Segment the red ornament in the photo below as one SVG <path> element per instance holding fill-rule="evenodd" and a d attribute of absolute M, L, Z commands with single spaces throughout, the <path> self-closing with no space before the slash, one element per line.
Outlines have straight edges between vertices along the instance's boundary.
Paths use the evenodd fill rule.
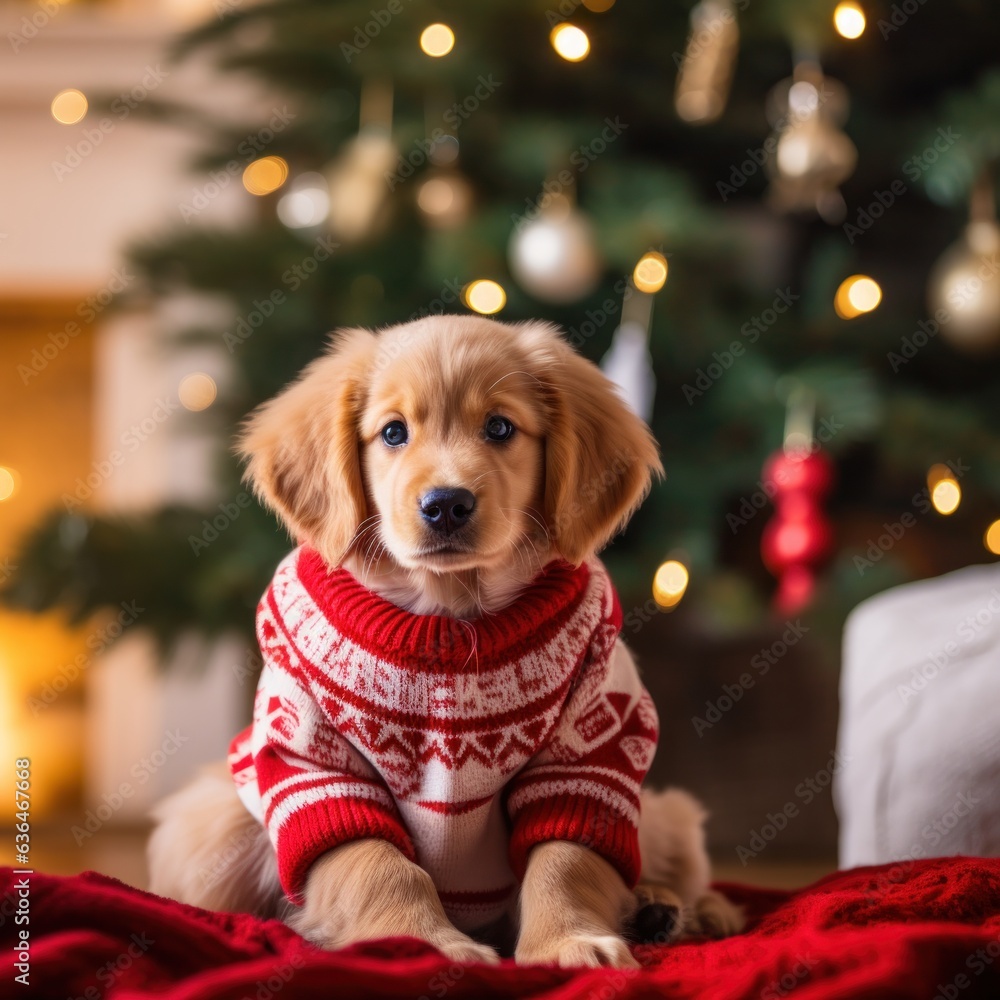
<path fill-rule="evenodd" d="M 772 481 L 777 495 L 801 493 L 819 500 L 826 496 L 832 488 L 835 476 L 834 466 L 830 458 L 817 447 L 813 450 L 788 452 L 781 450 L 773 454 L 766 462 L 763 469 L 764 482 Z"/>
<path fill-rule="evenodd" d="M 832 526 L 822 510 L 821 502 L 832 489 L 835 474 L 833 463 L 825 453 L 814 447 L 812 451 L 792 452 L 778 451 L 768 458 L 763 469 L 764 482 L 773 484 L 773 497 L 776 513 L 765 527 L 761 542 L 761 553 L 765 565 L 779 579 L 773 605 L 783 614 L 795 614 L 811 601 L 815 587 L 815 572 L 832 553 L 834 540 Z"/>

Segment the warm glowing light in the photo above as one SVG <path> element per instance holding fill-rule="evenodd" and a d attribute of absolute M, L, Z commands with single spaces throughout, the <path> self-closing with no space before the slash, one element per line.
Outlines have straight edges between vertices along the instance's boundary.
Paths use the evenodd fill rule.
<path fill-rule="evenodd" d="M 550 41 L 557 54 L 567 61 L 576 62 L 583 60 L 588 54 L 590 50 L 589 38 L 584 31 L 573 25 L 563 23 L 555 27 L 550 34 Z"/>
<path fill-rule="evenodd" d="M 940 463 L 935 463 L 928 471 L 926 479 L 928 489 L 933 490 L 936 485 L 942 480 L 947 478 L 950 479 L 954 478 L 951 468 L 947 465 Z"/>
<path fill-rule="evenodd" d="M 448 25 L 441 23 L 434 23 L 425 28 L 420 37 L 420 47 L 425 54 L 434 57 L 442 57 L 451 51 L 455 42 L 455 34 Z"/>
<path fill-rule="evenodd" d="M 53 99 L 50 107 L 53 118 L 61 124 L 72 125 L 82 120 L 86 115 L 88 108 L 88 102 L 86 96 L 80 91 L 76 89 L 68 89 L 60 92 Z"/>
<path fill-rule="evenodd" d="M 289 228 L 305 228 L 320 225 L 328 215 L 330 202 L 329 187 L 323 175 L 315 172 L 308 172 L 300 175 L 293 181 L 288 192 L 283 195 L 277 204 L 277 214 L 281 222 Z"/>
<path fill-rule="evenodd" d="M 262 196 L 272 193 L 281 187 L 285 182 L 288 176 L 289 170 L 287 162 L 280 156 L 267 156 L 251 162 L 243 171 L 243 184 L 247 191 L 253 195 Z"/>
<path fill-rule="evenodd" d="M 582 0 L 584 7 L 593 12 L 600 13 L 606 12 L 612 8 L 616 0 Z"/>
<path fill-rule="evenodd" d="M 687 588 L 689 580 L 689 574 L 687 568 L 677 560 L 670 560 L 665 562 L 658 568 L 654 577 L 652 590 L 654 599 L 661 607 L 668 608 L 676 606 L 682 598 Z"/>
<path fill-rule="evenodd" d="M 666 258 L 658 252 L 650 251 L 641 257 L 636 265 L 633 274 L 633 282 L 638 290 L 647 293 L 654 293 L 659 291 L 666 282 L 668 271 L 668 264 Z"/>
<path fill-rule="evenodd" d="M 464 290 L 465 301 L 469 308 L 481 314 L 491 315 L 500 311 L 506 303 L 506 294 L 503 288 L 495 281 L 483 279 L 471 282 Z"/>
<path fill-rule="evenodd" d="M 452 208 L 455 201 L 455 189 L 450 180 L 443 178 L 430 178 L 421 185 L 417 195 L 418 205 L 423 211 L 433 215 L 445 214 Z"/>
<path fill-rule="evenodd" d="M 187 409 L 195 412 L 204 410 L 210 406 L 216 398 L 217 394 L 216 382 L 208 375 L 202 372 L 197 372 L 186 375 L 181 381 L 178 388 L 178 397 L 182 405 Z"/>
<path fill-rule="evenodd" d="M 16 487 L 16 483 L 14 473 L 6 467 L 0 466 L 0 502 L 6 501 L 14 494 Z"/>
<path fill-rule="evenodd" d="M 957 481 L 951 478 L 944 478 L 937 483 L 931 492 L 931 500 L 936 511 L 943 515 L 950 515 L 957 509 L 961 501 L 961 490 Z"/>
<path fill-rule="evenodd" d="M 838 4 L 834 12 L 834 24 L 837 31 L 842 37 L 849 39 L 856 39 L 864 32 L 866 25 L 865 15 L 860 5 L 852 0 L 846 0 Z"/>
<path fill-rule="evenodd" d="M 882 291 L 876 280 L 864 275 L 854 275 L 845 279 L 838 288 L 834 300 L 834 307 L 837 315 L 843 319 L 851 319 L 874 310 L 882 300 Z"/>
<path fill-rule="evenodd" d="M 1000 518 L 991 523 L 987 529 L 984 536 L 984 543 L 988 551 L 996 555 L 1000 555 Z"/>

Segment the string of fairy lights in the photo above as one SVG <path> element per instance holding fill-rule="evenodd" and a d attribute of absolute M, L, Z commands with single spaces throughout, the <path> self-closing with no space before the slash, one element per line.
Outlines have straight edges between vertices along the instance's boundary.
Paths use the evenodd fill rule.
<path fill-rule="evenodd" d="M 336 193 L 331 188 L 333 174 L 308 171 L 294 176 L 286 159 L 270 153 L 253 159 L 242 172 L 242 185 L 249 195 L 261 198 L 277 195 L 275 209 L 278 219 L 291 230 L 308 230 L 329 222 L 335 209 Z M 679 117 L 693 124 L 712 121 L 723 111 L 727 86 L 725 60 L 733 58 L 737 38 L 732 0 L 717 0 L 714 6 L 704 0 L 692 12 L 693 31 L 709 7 L 713 12 L 716 50 L 684 80 L 682 67 L 675 103 Z M 434 165 L 417 191 L 417 201 L 430 225 L 460 224 L 471 199 L 468 187 L 453 167 L 459 150 L 455 136 L 444 136 L 427 160 Z M 629 311 L 648 336 L 653 298 L 666 284 L 669 269 L 666 257 L 656 250 L 642 254 L 628 280 Z M 847 322 L 879 308 L 884 294 L 876 279 L 866 274 L 852 274 L 839 284 L 831 304 L 836 315 Z M 658 566 L 651 586 L 657 605 L 668 611 L 680 604 L 691 578 L 682 553 Z M 494 276 L 471 277 L 463 287 L 462 300 L 470 310 L 483 315 L 498 315 L 507 305 L 507 291 Z M 359 174 L 342 182 L 355 181 L 346 200 L 364 202 L 365 189 L 356 185 L 365 175 L 383 177 L 376 166 L 395 158 L 398 152 L 388 143 L 363 148 L 364 126 L 355 142 L 353 168 Z M 549 40 L 554 54 L 569 63 L 581 63 L 592 53 L 591 39 L 583 27 L 566 18 L 550 29 Z M 948 466 L 934 465 L 927 473 L 927 485 L 932 506 L 941 517 L 954 514 L 963 499 L 960 485 Z M 218 396 L 215 380 L 205 372 L 190 372 L 178 384 L 178 401 L 191 412 L 209 408 Z M 87 95 L 74 87 L 58 92 L 51 101 L 51 117 L 62 126 L 74 126 L 84 120 L 89 110 Z M 452 26 L 437 21 L 421 29 L 417 44 L 428 59 L 446 58 L 459 42 Z M 860 39 L 867 26 L 865 11 L 855 0 L 842 0 L 832 12 L 834 30 L 845 40 Z M 815 109 L 813 77 L 791 80 L 786 100 L 793 111 L 804 102 L 806 120 Z M 779 144 L 776 160 L 793 176 L 803 155 L 802 148 L 787 141 L 784 150 Z M 20 478 L 16 470 L 0 466 L 0 503 L 17 493 Z M 985 529 L 984 544 L 989 552 L 1000 556 L 1000 517 Z M 573 213 L 573 194 L 548 197 L 550 212 Z M 616 0 L 579 0 L 592 13 L 606 13 Z M 539 231 L 534 252 L 536 263 L 554 252 Z M 374 218 L 378 206 L 373 202 L 369 213 L 358 218 L 362 227 Z M 387 114 L 386 131 L 391 131 L 391 94 Z"/>

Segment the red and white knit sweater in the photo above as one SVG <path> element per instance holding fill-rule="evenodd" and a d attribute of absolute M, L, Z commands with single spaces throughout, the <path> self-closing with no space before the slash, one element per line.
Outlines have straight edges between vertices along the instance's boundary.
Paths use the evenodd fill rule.
<path fill-rule="evenodd" d="M 637 835 L 639 787 L 653 758 L 657 735 L 657 713 L 628 658 L 614 653 L 622 616 L 614 588 L 598 560 L 578 567 L 552 562 L 509 608 L 473 621 L 408 613 L 363 587 L 346 570 L 328 570 L 315 550 L 300 548 L 283 560 L 258 609 L 258 636 L 264 660 L 252 725 L 232 741 L 230 765 L 246 808 L 264 824 L 275 847 L 281 884 L 292 902 L 299 902 L 309 865 L 322 853 L 349 840 L 375 836 L 389 841 L 431 874 L 449 918 L 463 930 L 481 927 L 504 913 L 532 846 L 554 839 L 584 844 L 610 861 L 631 886 L 640 872 Z"/>

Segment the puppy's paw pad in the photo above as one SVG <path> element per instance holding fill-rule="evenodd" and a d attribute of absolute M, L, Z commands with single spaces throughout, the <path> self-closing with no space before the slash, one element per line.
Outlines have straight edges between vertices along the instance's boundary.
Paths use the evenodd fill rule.
<path fill-rule="evenodd" d="M 615 934 L 575 934 L 552 942 L 549 946 L 542 949 L 530 949 L 518 948 L 515 957 L 518 964 L 557 964 L 562 967 L 591 967 L 638 968 L 639 964 L 632 955 L 626 942 Z"/>
<path fill-rule="evenodd" d="M 499 956 L 495 950 L 486 945 L 481 944 L 463 935 L 457 935 L 430 942 L 454 962 L 461 963 L 475 963 L 498 964 L 500 960 Z"/>
<path fill-rule="evenodd" d="M 746 922 L 743 910 L 731 902 L 724 896 L 714 890 L 709 890 L 696 901 L 692 930 L 717 938 L 727 937 L 743 930 Z"/>
<path fill-rule="evenodd" d="M 679 936 L 681 929 L 681 912 L 680 907 L 668 904 L 654 902 L 641 906 L 636 912 L 631 924 L 631 937 L 639 943 L 667 943 Z"/>

